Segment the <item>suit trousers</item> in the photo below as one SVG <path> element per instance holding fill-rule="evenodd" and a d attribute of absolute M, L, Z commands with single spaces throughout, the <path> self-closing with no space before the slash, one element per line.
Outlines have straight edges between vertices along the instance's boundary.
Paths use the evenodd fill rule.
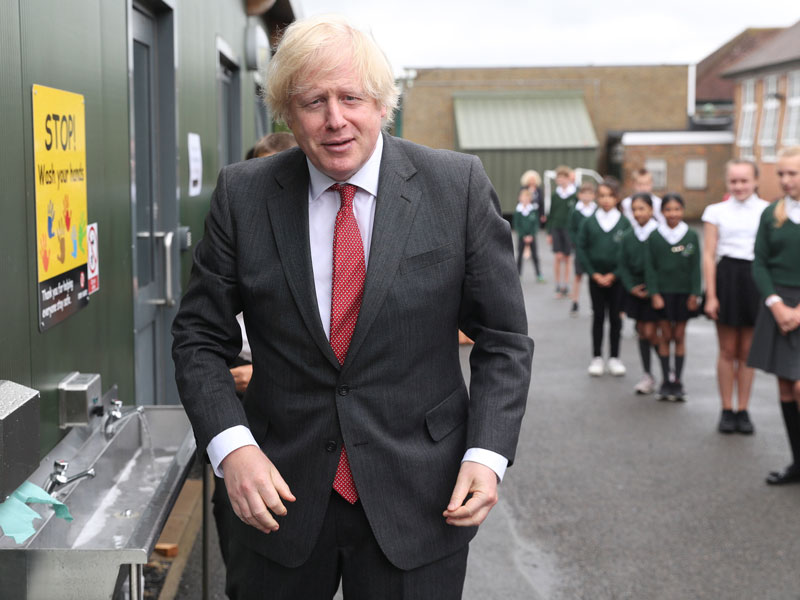
<path fill-rule="evenodd" d="M 457 600 L 461 598 L 466 571 L 468 546 L 449 556 L 412 570 L 402 570 L 391 564 L 379 548 L 360 502 L 351 505 L 333 491 L 320 536 L 308 560 L 297 568 L 288 568 L 271 561 L 233 538 L 229 540 L 226 592 L 230 600 L 330 600 L 336 594 L 341 578 L 344 600 Z M 414 535 L 414 531 L 409 528 L 408 535 Z"/>

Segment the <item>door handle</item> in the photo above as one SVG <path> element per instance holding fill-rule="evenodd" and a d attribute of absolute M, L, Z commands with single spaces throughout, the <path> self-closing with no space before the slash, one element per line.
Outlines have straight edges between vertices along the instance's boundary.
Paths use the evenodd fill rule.
<path fill-rule="evenodd" d="M 163 242 L 164 260 L 165 294 L 165 298 L 154 299 L 149 302 L 154 305 L 170 307 L 175 306 L 176 302 L 173 296 L 172 267 L 172 248 L 174 232 L 170 231 L 166 232 L 153 232 L 153 238 L 161 238 Z"/>

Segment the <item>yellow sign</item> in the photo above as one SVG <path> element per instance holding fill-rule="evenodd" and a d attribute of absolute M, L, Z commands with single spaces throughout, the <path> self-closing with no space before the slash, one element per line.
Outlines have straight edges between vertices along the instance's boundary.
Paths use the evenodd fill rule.
<path fill-rule="evenodd" d="M 37 253 L 40 317 L 40 328 L 44 329 L 74 312 L 88 301 L 88 291 L 84 294 L 87 259 L 87 191 L 85 117 L 84 97 L 78 94 L 34 84 L 32 92 Z"/>

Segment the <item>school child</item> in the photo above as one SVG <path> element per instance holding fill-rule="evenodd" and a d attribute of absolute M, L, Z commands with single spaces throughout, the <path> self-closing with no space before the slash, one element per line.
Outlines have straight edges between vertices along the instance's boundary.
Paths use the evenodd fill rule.
<path fill-rule="evenodd" d="M 626 293 L 623 304 L 623 310 L 630 317 L 636 321 L 639 349 L 643 372 L 643 376 L 633 390 L 638 394 L 651 394 L 655 388 L 655 380 L 651 372 L 651 348 L 657 344 L 656 327 L 659 315 L 652 306 L 650 296 L 645 283 L 645 256 L 647 239 L 658 226 L 658 222 L 653 217 L 652 199 L 649 193 L 637 193 L 632 196 L 631 206 L 634 219 L 632 229 L 625 234 L 620 244 L 619 275 Z"/>
<path fill-rule="evenodd" d="M 597 207 L 595 200 L 596 192 L 596 184 L 592 181 L 588 181 L 581 184 L 577 196 L 578 200 L 570 214 L 568 232 L 571 240 L 577 242 L 580 227 L 585 220 L 593 215 Z M 570 316 L 577 317 L 579 309 L 578 301 L 580 292 L 580 285 L 582 276 L 585 271 L 577 255 L 574 264 L 574 270 L 575 274 L 572 292 L 572 305 L 570 311 Z"/>
<path fill-rule="evenodd" d="M 653 217 L 659 222 L 665 222 L 661 211 L 662 199 L 656 195 L 652 193 L 653 187 L 653 180 L 652 175 L 646 168 L 640 168 L 633 172 L 633 186 L 634 194 L 639 193 L 645 193 L 649 195 L 653 209 Z M 628 196 L 622 200 L 620 208 L 623 213 L 633 225 L 635 218 L 632 211 L 632 196 Z"/>
<path fill-rule="evenodd" d="M 782 471 L 772 471 L 765 482 L 774 486 L 800 482 L 800 349 L 800 246 L 800 146 L 785 148 L 779 152 L 776 168 L 784 197 L 766 208 L 762 213 L 755 241 L 755 257 L 753 263 L 753 276 L 764 301 L 759 310 L 747 364 L 777 376 L 782 413 L 793 458 L 793 463 Z"/>
<path fill-rule="evenodd" d="M 577 201 L 575 184 L 572 182 L 573 170 L 563 165 L 556 168 L 556 190 L 552 193 L 546 227 L 548 234 L 548 241 L 555 256 L 554 265 L 554 273 L 557 298 L 565 298 L 568 294 L 568 289 L 570 258 L 572 251 L 572 244 L 567 230 L 570 212 Z"/>
<path fill-rule="evenodd" d="M 681 379 L 685 358 L 685 330 L 688 319 L 696 316 L 701 292 L 700 259 L 701 254 L 698 235 L 683 221 L 684 202 L 680 194 L 670 193 L 664 196 L 661 209 L 666 222 L 660 224 L 648 237 L 645 267 L 645 284 L 650 295 L 653 308 L 660 312 L 658 326 L 660 331 L 658 349 L 663 375 L 663 382 L 658 393 L 659 400 L 685 401 L 685 391 Z M 670 377 L 670 342 L 674 343 L 674 379 Z"/>
<path fill-rule="evenodd" d="M 533 202 L 533 195 L 529 188 L 522 188 L 519 192 L 518 201 L 519 201 L 512 219 L 512 225 L 518 236 L 518 250 L 517 261 L 518 271 L 521 276 L 525 248 L 529 249 L 538 281 L 543 283 L 544 279 L 541 274 L 535 237 L 539 229 L 539 204 Z"/>
<path fill-rule="evenodd" d="M 746 366 L 756 319 L 761 301 L 752 273 L 755 239 L 762 213 L 769 203 L 756 195 L 758 183 L 758 168 L 752 161 L 730 160 L 725 167 L 725 178 L 729 199 L 708 205 L 703 212 L 703 269 L 705 285 L 704 313 L 716 323 L 719 351 L 717 361 L 717 378 L 722 410 L 717 428 L 720 433 L 734 433 L 753 434 L 755 429 L 748 412 L 751 388 L 755 370 Z M 734 411 L 734 385 L 737 389 L 738 410 Z"/>
<path fill-rule="evenodd" d="M 602 356 L 602 346 L 604 322 L 607 312 L 610 325 L 609 336 L 610 354 L 607 366 L 609 374 L 616 376 L 623 376 L 627 370 L 619 358 L 621 323 L 620 313 L 623 291 L 622 285 L 617 274 L 620 241 L 631 226 L 618 209 L 619 197 L 619 181 L 608 176 L 598 187 L 597 198 L 597 210 L 580 227 L 576 249 L 579 259 L 589 278 L 589 287 L 593 313 L 592 334 L 593 358 L 588 369 L 589 376 L 601 376 L 606 369 Z"/>

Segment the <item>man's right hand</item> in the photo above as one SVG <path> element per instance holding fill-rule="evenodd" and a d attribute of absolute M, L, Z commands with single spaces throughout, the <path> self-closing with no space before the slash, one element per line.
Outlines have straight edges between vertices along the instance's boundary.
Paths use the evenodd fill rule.
<path fill-rule="evenodd" d="M 220 464 L 223 472 L 227 491 L 234 513 L 244 522 L 267 534 L 280 528 L 274 516 L 285 516 L 287 511 L 281 500 L 292 502 L 296 499 L 277 469 L 260 448 L 251 445 L 238 448 L 226 456 Z"/>

